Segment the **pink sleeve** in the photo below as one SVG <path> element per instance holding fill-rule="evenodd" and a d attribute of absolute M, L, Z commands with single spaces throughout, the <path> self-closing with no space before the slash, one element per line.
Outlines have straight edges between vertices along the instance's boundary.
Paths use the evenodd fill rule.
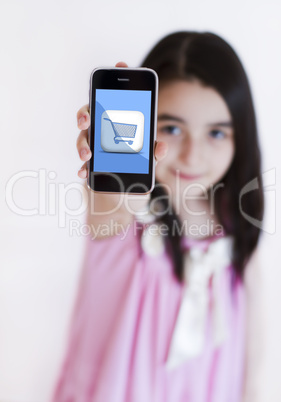
<path fill-rule="evenodd" d="M 86 392 L 85 388 L 91 383 L 93 388 L 93 379 L 86 378 L 98 371 L 100 363 L 104 356 L 119 320 L 120 309 L 125 308 L 127 297 L 123 297 L 128 293 L 128 288 L 134 276 L 134 268 L 139 256 L 138 238 L 134 234 L 135 226 L 131 223 L 126 234 L 96 240 L 92 240 L 89 235 L 86 239 L 86 249 L 75 306 L 73 310 L 69 341 L 66 356 L 54 396 L 54 401 L 68 401 L 68 394 L 72 399 L 75 394 L 78 401 L 80 396 Z M 88 365 L 92 366 L 90 370 Z"/>

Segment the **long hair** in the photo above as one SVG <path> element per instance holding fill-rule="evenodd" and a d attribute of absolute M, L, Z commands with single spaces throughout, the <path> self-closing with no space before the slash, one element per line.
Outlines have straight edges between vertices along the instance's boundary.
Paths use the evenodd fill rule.
<path fill-rule="evenodd" d="M 165 37 L 152 49 L 141 65 L 157 71 L 160 88 L 164 81 L 199 79 L 202 83 L 215 89 L 224 99 L 232 116 L 234 131 L 235 154 L 231 166 L 219 183 L 223 183 L 223 190 L 219 190 L 216 194 L 215 212 L 226 234 L 233 236 L 234 240 L 232 254 L 232 261 L 237 278 L 243 279 L 245 268 L 250 256 L 256 247 L 261 230 L 260 226 L 245 218 L 245 214 L 250 217 L 261 222 L 263 216 L 264 204 L 261 173 L 261 158 L 258 140 L 256 120 L 252 98 L 248 80 L 243 67 L 238 57 L 230 45 L 217 35 L 207 32 L 177 32 Z M 164 213 L 160 218 L 169 227 L 168 240 L 174 265 L 174 272 L 179 281 L 183 281 L 183 254 L 181 250 L 181 235 L 175 231 L 171 231 L 174 220 L 179 222 L 179 218 L 173 210 L 172 213 Z M 163 210 L 167 212 L 167 198 L 163 197 L 164 189 L 156 185 L 156 189 L 152 192 L 151 201 L 156 198 L 161 199 Z M 240 199 L 241 190 L 255 178 L 259 184 L 258 189 L 249 191 Z"/>

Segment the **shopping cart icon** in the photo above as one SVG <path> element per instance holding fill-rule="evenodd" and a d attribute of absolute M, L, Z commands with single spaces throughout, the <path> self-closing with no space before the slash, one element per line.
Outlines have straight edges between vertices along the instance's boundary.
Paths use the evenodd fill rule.
<path fill-rule="evenodd" d="M 135 137 L 136 132 L 137 128 L 137 125 L 133 124 L 129 124 L 123 123 L 113 122 L 108 118 L 104 118 L 104 120 L 106 120 L 110 122 L 112 126 L 115 135 L 114 140 L 117 145 L 120 141 L 127 142 L 128 142 L 129 146 L 133 144 L 133 140 Z"/>
<path fill-rule="evenodd" d="M 140 152 L 143 147 L 144 135 L 144 116 L 142 112 L 138 111 L 110 110 L 103 111 L 101 118 L 101 148 L 106 152 L 135 153 Z"/>

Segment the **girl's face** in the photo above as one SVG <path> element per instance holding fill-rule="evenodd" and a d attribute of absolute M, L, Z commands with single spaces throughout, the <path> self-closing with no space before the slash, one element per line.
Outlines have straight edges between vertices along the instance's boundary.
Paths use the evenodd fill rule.
<path fill-rule="evenodd" d="M 167 156 L 156 165 L 156 177 L 159 182 L 167 185 L 173 197 L 177 192 L 182 196 L 184 191 L 187 196 L 193 196 L 205 194 L 208 189 L 222 178 L 229 168 L 234 156 L 234 135 L 231 115 L 223 98 L 215 89 L 202 85 L 199 80 L 192 81 L 172 81 L 164 84 L 159 91 L 158 117 L 157 140 L 165 141 L 169 147 Z"/>

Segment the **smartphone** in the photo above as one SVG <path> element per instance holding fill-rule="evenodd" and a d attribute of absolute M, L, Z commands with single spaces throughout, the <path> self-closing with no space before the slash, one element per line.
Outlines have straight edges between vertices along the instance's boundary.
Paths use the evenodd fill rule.
<path fill-rule="evenodd" d="M 158 81 L 156 72 L 147 68 L 98 68 L 93 71 L 90 78 L 89 104 L 90 112 L 90 124 L 88 132 L 88 138 L 92 156 L 88 163 L 88 176 L 87 183 L 89 188 L 97 192 L 147 194 L 153 190 L 155 179 L 155 169 L 154 148 L 156 137 L 157 117 Z"/>

